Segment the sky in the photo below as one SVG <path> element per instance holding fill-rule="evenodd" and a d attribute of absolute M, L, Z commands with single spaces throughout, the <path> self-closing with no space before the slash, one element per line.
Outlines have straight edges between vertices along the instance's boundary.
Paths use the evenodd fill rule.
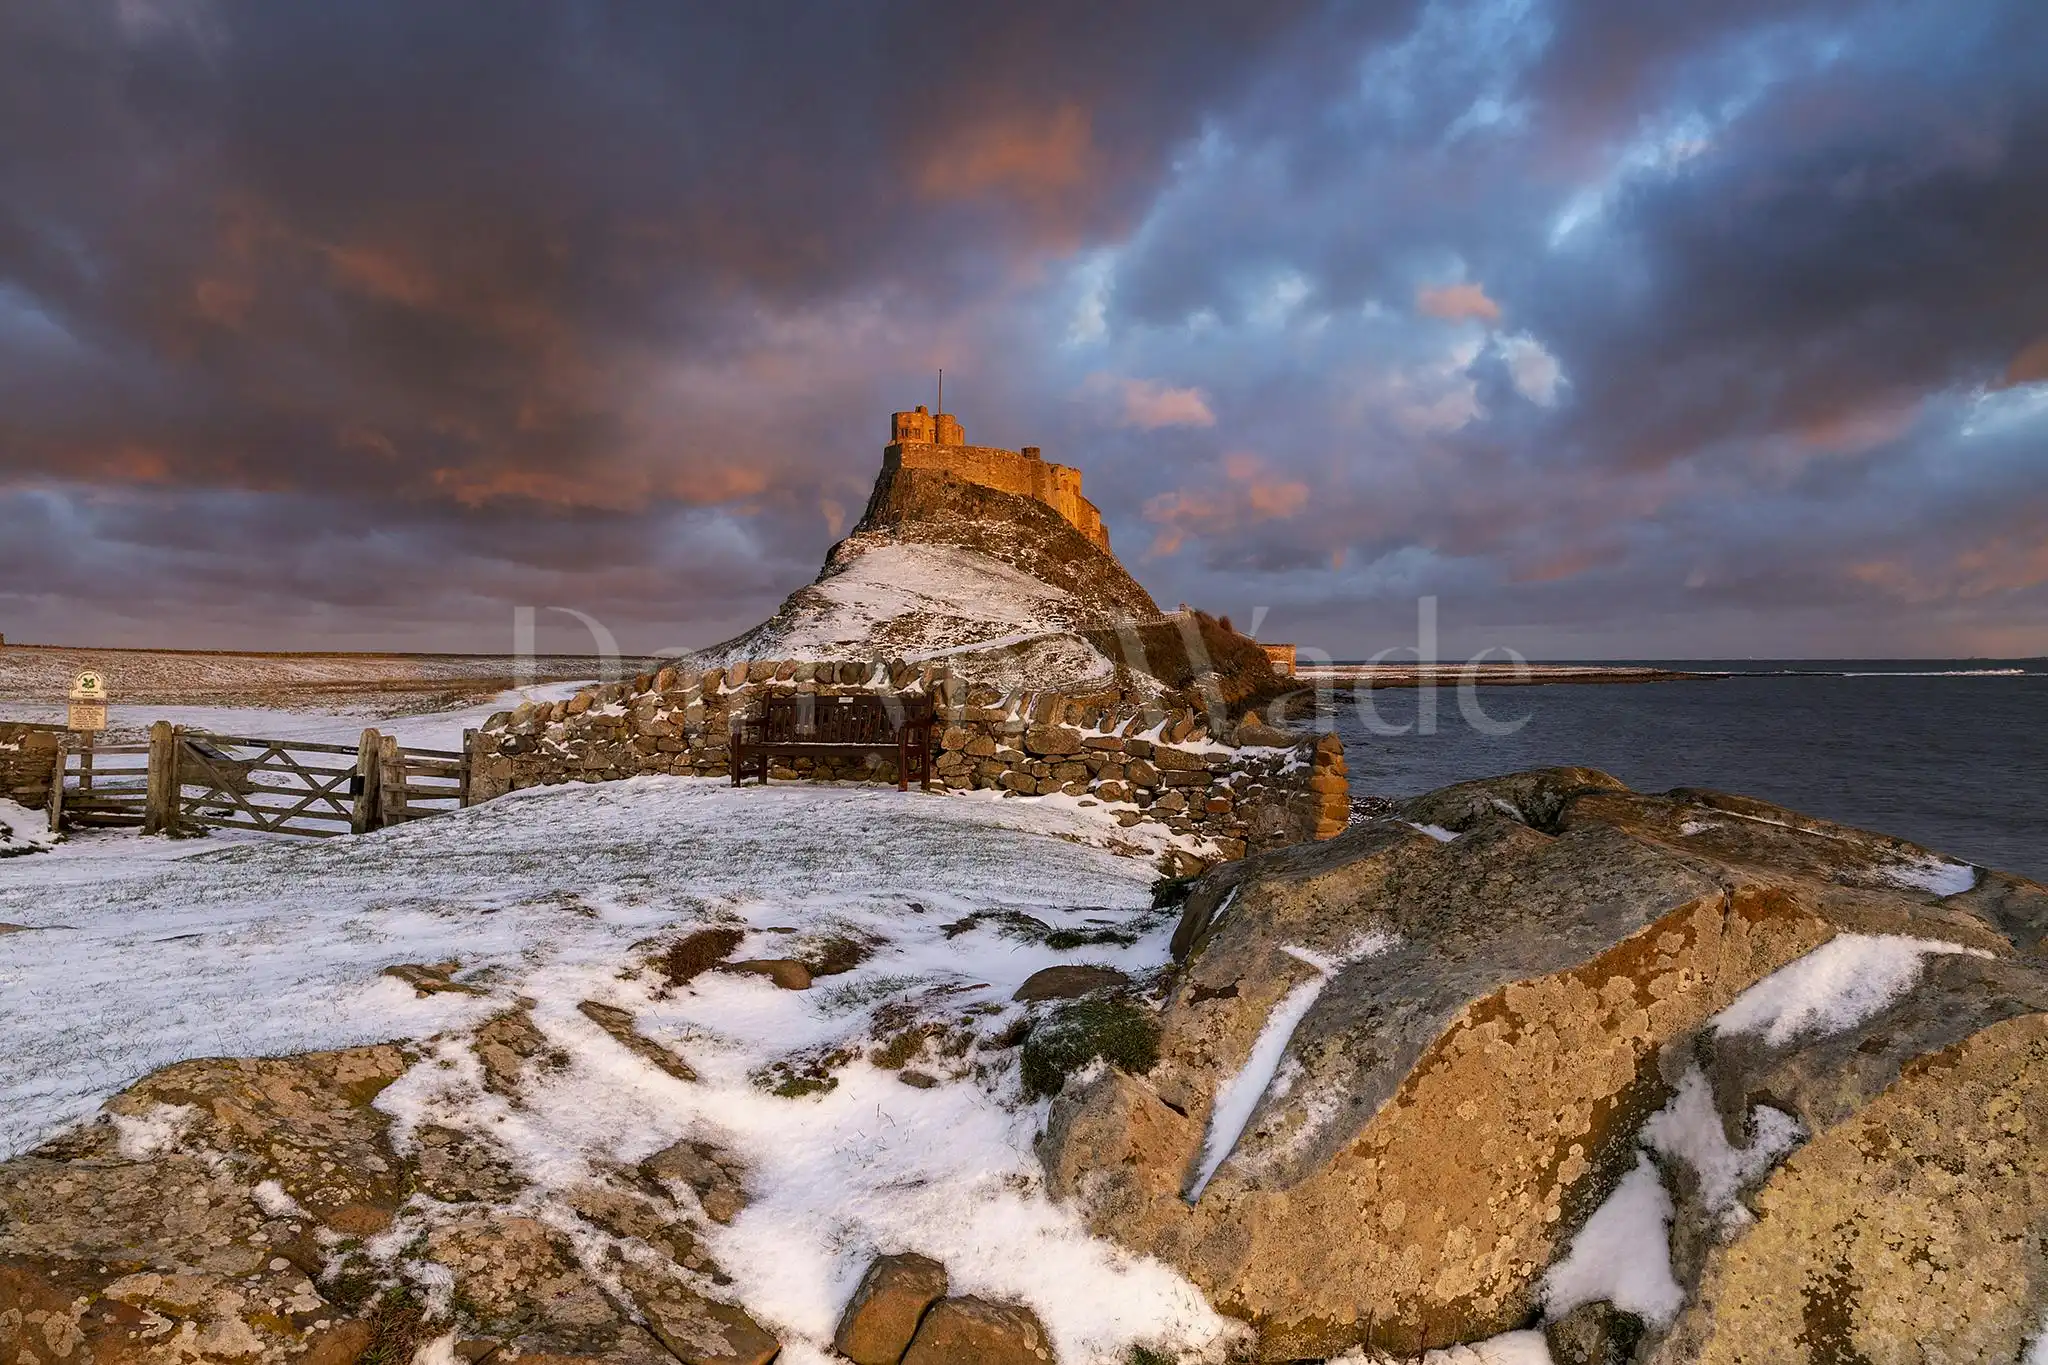
<path fill-rule="evenodd" d="M 0 630 L 9 640 L 164 647 L 506 650 L 525 606 L 549 648 L 591 649 L 591 622 L 631 652 L 706 646 L 750 626 L 810 578 L 866 502 L 894 409 L 932 402 L 936 369 L 969 437 L 1080 467 L 1123 561 L 1165 606 L 1186 602 L 1344 658 L 1415 644 L 1427 597 L 1445 658 L 1511 648 L 1533 658 L 2011 656 L 2048 654 L 2048 25 L 2037 0 L 1495 0 L 1359 3 L 658 3 L 191 0 L 0 0 Z"/>

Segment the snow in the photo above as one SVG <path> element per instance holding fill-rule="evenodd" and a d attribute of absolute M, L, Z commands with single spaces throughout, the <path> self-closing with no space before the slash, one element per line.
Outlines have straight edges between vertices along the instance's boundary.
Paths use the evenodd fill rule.
<path fill-rule="evenodd" d="M 1429 1351 L 1419 1358 L 1418 1365 L 1554 1365 L 1543 1332 L 1521 1329 L 1477 1342 L 1459 1344 Z M 1328 1365 L 1392 1365 L 1392 1358 L 1376 1352 L 1369 1353 L 1363 1348 L 1354 1348 L 1329 1359 Z"/>
<path fill-rule="evenodd" d="M 1977 870 L 1973 865 L 1954 862 L 1932 853 L 1903 859 L 1889 867 L 1882 869 L 1880 874 L 1894 884 L 1905 888 L 1923 890 L 1944 898 L 1972 890 L 1976 883 Z"/>
<path fill-rule="evenodd" d="M 1424 1365 L 1552 1365 L 1553 1359 L 1548 1350 L 1545 1337 L 1540 1331 L 1527 1330 L 1507 1333 L 1479 1342 L 1429 1351 L 1423 1358 Z"/>
<path fill-rule="evenodd" d="M 1281 951 L 1314 969 L 1314 975 L 1294 985 L 1271 1010 L 1243 1065 L 1220 1087 L 1210 1117 L 1198 1174 L 1184 1197 L 1190 1204 L 1198 1202 L 1212 1177 L 1235 1148 L 1258 1105 L 1273 1084 L 1296 1028 L 1344 964 L 1387 951 L 1396 942 L 1390 935 L 1370 933 L 1333 960 L 1300 946 L 1284 946 Z"/>
<path fill-rule="evenodd" d="M 990 556 L 961 547 L 912 543 L 879 543 L 864 548 L 839 571 L 817 583 L 787 622 L 770 622 L 744 651 L 754 656 L 827 657 L 850 646 L 866 646 L 889 624 L 917 616 L 947 618 L 951 625 L 931 641 L 933 648 L 961 644 L 961 626 L 970 626 L 969 633 L 1014 642 L 1066 628 L 1066 593 Z"/>
<path fill-rule="evenodd" d="M 58 842 L 58 836 L 48 828 L 48 816 L 43 812 L 29 809 L 7 798 L 0 798 L 0 859 L 47 850 Z"/>
<path fill-rule="evenodd" d="M 1553 1265 L 1544 1278 L 1543 1300 L 1546 1317 L 1553 1321 L 1585 1303 L 1607 1300 L 1659 1327 L 1670 1325 L 1684 1301 L 1684 1293 L 1672 1272 L 1667 1238 L 1674 1208 L 1650 1158 L 1638 1152 L 1636 1164 L 1576 1235 L 1565 1258 Z"/>
<path fill-rule="evenodd" d="M 1989 952 L 1941 941 L 1890 935 L 1841 934 L 1751 986 L 1709 1022 L 1718 1032 L 1732 1035 L 1761 1034 L 1768 1045 L 1777 1048 L 1801 1036 L 1830 1034 L 1852 1028 L 1877 1015 L 1917 984 L 1928 956 L 1960 953 L 1990 958 Z"/>
<path fill-rule="evenodd" d="M 1736 1202 L 1741 1189 L 1769 1170 L 1805 1138 L 1803 1126 L 1790 1115 L 1770 1106 L 1756 1106 L 1749 1114 L 1751 1141 L 1740 1149 L 1729 1143 L 1709 1083 L 1696 1065 L 1684 1074 L 1672 1099 L 1646 1122 L 1642 1134 L 1643 1143 L 1654 1151 L 1685 1162 L 1698 1176 L 1701 1200 L 1709 1214 L 1727 1225 L 1746 1221 L 1746 1212 Z"/>
<path fill-rule="evenodd" d="M 1410 822 L 1412 827 L 1439 842 L 1453 842 L 1459 837 L 1458 833 L 1440 825 Z"/>
<path fill-rule="evenodd" d="M 2021 1360 L 2020 1365 L 2048 1365 L 2048 1314 L 2044 1314 L 2040 1327 Z"/>
<path fill-rule="evenodd" d="M 1090 1235 L 1077 1214 L 1048 1198 L 1033 1147 L 1046 1107 L 1024 1101 L 1009 1050 L 971 1051 L 976 1065 L 919 1090 L 863 1059 L 884 1005 L 957 1024 L 972 1010 L 984 1040 L 1024 1012 L 1009 997 L 1030 973 L 1059 962 L 1098 962 L 1140 975 L 1164 966 L 1173 916 L 1149 909 L 1150 859 L 1114 855 L 1105 843 L 1151 851 L 1153 840 L 1071 800 L 929 795 L 854 785 L 799 784 L 735 791 L 719 779 L 646 778 L 538 789 L 376 834 L 312 841 L 239 834 L 178 843 L 111 831 L 73 836 L 43 856 L 0 863 L 0 920 L 26 925 L 0 962 L 0 1157 L 30 1148 L 148 1071 L 193 1055 L 273 1055 L 394 1039 L 424 1040 L 424 1058 L 380 1097 L 400 1143 L 423 1121 L 487 1133 L 539 1187 L 537 1211 L 591 1237 L 556 1194 L 688 1135 L 723 1140 L 748 1159 L 750 1204 L 733 1224 L 701 1232 L 747 1310 L 786 1339 L 791 1361 L 821 1360 L 842 1304 L 875 1252 L 914 1249 L 945 1261 L 958 1291 L 1019 1300 L 1036 1309 L 1067 1362 L 1118 1360 L 1133 1341 L 1212 1347 L 1239 1332 L 1174 1271 Z M 859 968 L 792 993 L 759 978 L 713 973 L 672 994 L 628 970 L 645 942 L 710 921 L 744 927 L 738 958 L 784 956 L 806 935 L 849 934 L 886 940 Z M 464 1033 L 520 996 L 568 1065 L 532 1077 L 518 1110 L 484 1090 Z M 641 1031 L 686 1055 L 700 1080 L 680 1083 L 628 1052 L 575 1009 L 583 999 L 631 1009 Z M 990 911 L 1020 911 L 1056 928 L 1114 928 L 1134 939 L 1060 952 L 989 919 L 959 931 L 962 918 Z M 829 1093 L 787 1099 L 760 1088 L 763 1068 L 836 1050 L 849 1055 Z M 382 968 L 451 959 L 486 996 L 418 995 Z M 118 1121 L 137 1152 L 178 1141 L 180 1115 L 164 1108 Z"/>

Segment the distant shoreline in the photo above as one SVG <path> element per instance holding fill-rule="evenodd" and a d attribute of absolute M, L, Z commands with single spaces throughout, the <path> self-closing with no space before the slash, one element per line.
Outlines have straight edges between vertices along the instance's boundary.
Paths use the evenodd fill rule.
<path fill-rule="evenodd" d="M 1573 684 L 1635 684 L 1723 679 L 1733 675 L 1721 672 L 1692 672 L 1649 667 L 1531 664 L 1520 666 L 1492 664 L 1470 665 L 1337 665 L 1296 670 L 1295 680 L 1343 689 L 1415 688 L 1430 685 L 1525 686 Z"/>

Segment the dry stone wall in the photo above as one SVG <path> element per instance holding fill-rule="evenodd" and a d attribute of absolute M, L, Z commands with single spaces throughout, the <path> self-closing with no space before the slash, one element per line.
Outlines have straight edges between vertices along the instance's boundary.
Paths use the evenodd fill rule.
<path fill-rule="evenodd" d="M 34 809 L 42 807 L 46 801 L 59 753 L 59 736 L 55 731 L 0 721 L 0 796 Z"/>
<path fill-rule="evenodd" d="M 730 774 L 731 733 L 739 719 L 769 694 L 931 696 L 937 712 L 935 782 L 951 790 L 994 790 L 1027 797 L 1059 795 L 1102 805 L 1125 828 L 1151 822 L 1200 841 L 1210 860 L 1242 857 L 1250 851 L 1334 836 L 1349 822 L 1348 784 L 1341 742 L 1276 729 L 1251 710 L 1235 717 L 1184 698 L 1143 699 L 1114 690 L 1081 695 L 1049 691 L 1004 693 L 951 676 L 942 664 L 739 661 L 722 670 L 666 669 L 548 703 L 530 703 L 492 717 L 472 738 L 472 801 L 538 785 L 662 774 L 716 777 Z M 886 755 L 856 758 L 775 760 L 773 779 L 895 782 L 897 765 Z"/>

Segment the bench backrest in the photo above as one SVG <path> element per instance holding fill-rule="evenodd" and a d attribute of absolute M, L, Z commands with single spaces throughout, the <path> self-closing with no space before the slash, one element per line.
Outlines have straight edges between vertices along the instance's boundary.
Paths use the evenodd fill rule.
<path fill-rule="evenodd" d="M 820 696 L 811 693 L 763 698 L 759 723 L 760 742 L 771 744 L 789 742 L 886 745 L 895 743 L 899 726 L 930 726 L 933 706 L 929 696 Z"/>

